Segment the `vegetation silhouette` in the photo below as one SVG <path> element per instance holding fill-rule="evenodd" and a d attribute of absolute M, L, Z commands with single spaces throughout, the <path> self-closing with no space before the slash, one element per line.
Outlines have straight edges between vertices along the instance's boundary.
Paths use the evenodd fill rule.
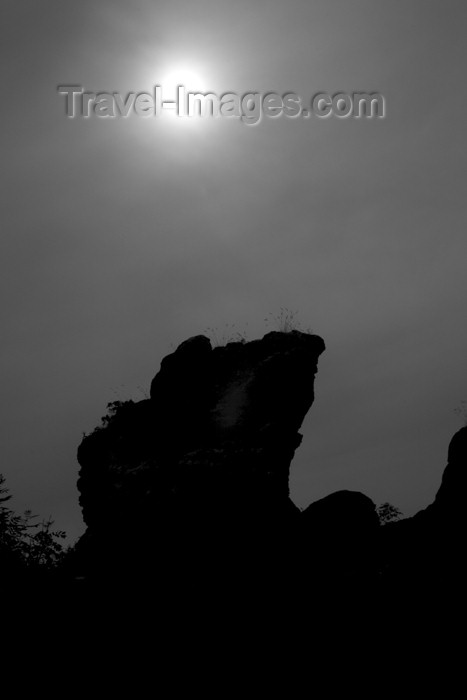
<path fill-rule="evenodd" d="M 52 529 L 54 522 L 51 518 L 44 520 L 38 521 L 38 517 L 29 510 L 25 510 L 22 514 L 15 513 L 7 504 L 12 498 L 4 476 L 0 473 L 0 563 L 4 580 L 13 579 L 24 579 L 30 576 L 49 574 L 58 569 L 65 557 L 65 549 L 61 541 L 67 537 L 65 531 Z"/>
<path fill-rule="evenodd" d="M 381 525 L 384 525 L 390 522 L 398 521 L 403 517 L 403 513 L 400 509 L 388 502 L 384 502 L 378 506 L 377 511 L 378 518 Z"/>

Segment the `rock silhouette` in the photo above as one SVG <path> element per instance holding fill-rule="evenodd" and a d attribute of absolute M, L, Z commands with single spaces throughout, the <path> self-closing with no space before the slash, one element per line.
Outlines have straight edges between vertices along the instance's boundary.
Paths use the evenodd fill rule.
<path fill-rule="evenodd" d="M 280 549 L 286 552 L 291 530 L 296 526 L 300 513 L 289 497 L 289 467 L 295 451 L 302 440 L 299 429 L 314 399 L 314 380 L 319 356 L 326 348 L 320 336 L 292 331 L 267 333 L 262 339 L 246 342 L 234 342 L 213 349 L 208 338 L 201 336 L 190 338 L 162 360 L 160 370 L 152 381 L 150 399 L 118 405 L 102 426 L 84 438 L 78 450 L 80 503 L 88 529 L 80 545 L 92 567 L 107 572 L 129 567 L 172 568 L 214 565 L 219 569 L 239 571 L 238 562 L 259 568 L 274 550 L 276 560 Z"/>
<path fill-rule="evenodd" d="M 412 517 L 388 525 L 382 529 L 382 538 L 381 547 L 389 575 L 405 585 L 408 581 L 417 585 L 430 583 L 439 589 L 448 586 L 458 585 L 465 580 L 464 563 L 462 552 L 464 547 L 466 474 L 467 464 L 467 425 L 453 435 L 448 450 L 448 463 L 444 470 L 441 485 L 432 504 Z"/>
<path fill-rule="evenodd" d="M 435 500 L 425 511 L 426 515 L 439 523 L 444 528 L 456 528 L 464 520 L 465 498 L 467 483 L 467 426 L 463 426 L 453 437 L 448 447 L 448 463 L 444 471 L 441 485 L 436 495 Z"/>
<path fill-rule="evenodd" d="M 338 570 L 348 575 L 360 576 L 375 571 L 377 565 L 378 537 L 380 525 L 375 505 L 371 499 L 359 492 L 343 490 L 331 494 L 309 505 L 301 515 L 301 537 L 304 552 L 308 553 L 308 560 L 312 568 L 316 568 L 330 576 L 334 576 Z"/>
<path fill-rule="evenodd" d="M 111 403 L 102 424 L 84 438 L 78 450 L 80 503 L 87 529 L 75 548 L 71 570 L 90 579 L 153 581 L 171 597 L 190 581 L 190 592 L 202 590 L 211 597 L 234 588 L 237 600 L 241 590 L 248 591 L 249 601 L 276 601 L 294 597 L 303 603 L 310 587 L 320 586 L 323 599 L 335 588 L 384 595 L 399 588 L 401 600 L 408 586 L 420 590 L 458 580 L 460 576 L 467 447 L 467 426 L 458 432 L 451 441 L 442 484 L 432 504 L 415 516 L 381 526 L 374 502 L 359 492 L 339 491 L 314 502 L 301 512 L 289 498 L 289 471 L 292 458 L 301 441 L 300 426 L 314 399 L 314 381 L 319 357 L 326 347 L 319 336 L 292 331 L 268 333 L 261 339 L 213 348 L 208 338 L 201 335 L 189 338 L 161 362 L 160 369 L 152 381 L 149 400 Z"/>

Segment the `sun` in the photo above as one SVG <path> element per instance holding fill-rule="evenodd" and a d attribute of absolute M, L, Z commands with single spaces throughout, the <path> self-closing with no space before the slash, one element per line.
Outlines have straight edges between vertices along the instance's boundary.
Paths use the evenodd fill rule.
<path fill-rule="evenodd" d="M 205 79 L 197 72 L 188 68 L 181 67 L 179 68 L 173 68 L 163 74 L 157 84 L 162 87 L 163 95 L 164 99 L 176 99 L 177 89 L 180 86 L 184 86 L 187 92 L 205 92 L 209 89 Z"/>
<path fill-rule="evenodd" d="M 170 125 L 183 125 L 191 131 L 203 128 L 202 123 L 208 120 L 187 118 L 186 111 L 187 97 L 189 93 L 210 93 L 212 87 L 203 71 L 194 66 L 190 67 L 188 63 L 173 65 L 162 71 L 155 77 L 153 85 L 160 86 L 160 98 L 164 104 L 164 108 L 160 113 L 163 123 Z M 179 88 L 184 88 L 180 92 Z"/>
<path fill-rule="evenodd" d="M 197 115 L 188 114 L 189 93 L 201 93 L 205 95 L 211 93 L 216 93 L 216 86 L 213 82 L 214 75 L 209 65 L 201 61 L 197 62 L 189 56 L 184 56 L 175 61 L 168 60 L 163 63 L 158 63 L 157 68 L 154 64 L 147 73 L 147 82 L 151 87 L 148 91 L 154 95 L 156 109 L 158 118 L 150 121 L 159 130 L 168 129 L 177 133 L 185 132 L 191 135 L 196 132 L 201 134 L 207 130 L 213 121 L 209 119 L 197 118 Z"/>

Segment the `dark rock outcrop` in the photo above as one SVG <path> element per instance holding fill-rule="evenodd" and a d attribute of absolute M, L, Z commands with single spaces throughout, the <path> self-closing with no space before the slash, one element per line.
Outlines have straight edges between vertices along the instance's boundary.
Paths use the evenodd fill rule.
<path fill-rule="evenodd" d="M 309 505 L 301 515 L 301 536 L 304 558 L 311 570 L 319 570 L 332 577 L 337 571 L 350 575 L 364 575 L 377 570 L 378 562 L 377 542 L 380 526 L 375 504 L 370 498 L 359 492 L 343 490 L 333 493 Z"/>
<path fill-rule="evenodd" d="M 453 436 L 448 449 L 448 463 L 444 471 L 441 485 L 432 504 L 412 517 L 385 526 L 382 530 L 382 541 L 381 546 L 389 575 L 405 583 L 409 581 L 426 586 L 430 584 L 435 585 L 440 589 L 445 585 L 451 586 L 464 581 L 464 571 L 465 567 L 463 551 L 464 547 L 466 484 L 467 462 L 467 425 Z"/>
<path fill-rule="evenodd" d="M 295 451 L 301 441 L 299 428 L 314 399 L 314 381 L 318 358 L 326 346 L 319 336 L 293 331 L 288 333 L 270 332 L 261 339 L 245 343 L 235 342 L 213 349 L 207 337 L 196 336 L 182 343 L 177 350 L 162 360 L 160 370 L 152 381 L 150 399 L 116 405 L 101 427 L 83 439 L 78 451 L 80 503 L 88 529 L 80 546 L 94 553 L 94 564 L 101 570 L 140 565 L 144 562 L 151 568 L 186 563 L 189 567 L 203 560 L 223 560 L 226 565 L 237 556 L 257 562 L 266 552 L 277 549 L 299 517 L 299 512 L 289 498 L 289 467 Z"/>
<path fill-rule="evenodd" d="M 329 583 L 362 592 L 362 581 L 378 594 L 400 589 L 392 600 L 403 600 L 410 580 L 413 592 L 461 580 L 467 452 L 467 426 L 458 432 L 451 441 L 442 484 L 432 504 L 412 518 L 380 526 L 374 502 L 359 492 L 339 491 L 311 504 L 303 513 L 289 499 L 289 467 L 301 439 L 299 428 L 314 399 L 314 379 L 324 342 L 320 337 L 296 331 L 269 333 L 258 341 L 230 343 L 213 349 L 206 336 L 191 337 L 164 359 L 151 385 L 150 398 L 140 402 L 126 401 L 109 405 L 109 414 L 95 431 L 84 438 L 78 449 L 80 502 L 87 530 L 75 549 L 74 571 L 119 580 L 129 576 L 157 583 L 172 593 L 182 586 L 185 599 L 187 580 L 193 593 L 198 584 L 211 597 L 215 591 L 247 590 L 253 608 L 261 600 L 291 599 L 306 600 L 310 584 L 329 591 Z"/>
<path fill-rule="evenodd" d="M 426 516 L 437 522 L 443 529 L 450 528 L 458 529 L 465 520 L 465 513 L 467 485 L 467 425 L 454 435 L 449 445 L 448 452 L 448 463 L 444 471 L 441 485 L 432 504 L 424 511 Z"/>

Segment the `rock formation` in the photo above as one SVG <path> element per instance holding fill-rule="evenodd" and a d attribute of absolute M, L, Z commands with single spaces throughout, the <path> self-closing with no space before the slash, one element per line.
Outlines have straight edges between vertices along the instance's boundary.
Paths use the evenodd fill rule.
<path fill-rule="evenodd" d="M 458 528 L 465 519 L 465 503 L 467 480 L 467 426 L 463 426 L 453 437 L 448 448 L 448 463 L 444 471 L 441 485 L 432 504 L 424 511 L 426 516 L 438 522 L 444 528 Z"/>
<path fill-rule="evenodd" d="M 76 548 L 78 564 L 86 573 L 120 578 L 134 574 L 136 580 L 163 580 L 170 591 L 189 580 L 191 591 L 199 580 L 205 591 L 212 591 L 206 583 L 221 580 L 237 588 L 258 585 L 258 599 L 270 601 L 285 594 L 284 578 L 290 576 L 290 593 L 305 601 L 310 582 L 355 582 L 359 589 L 363 580 L 379 591 L 379 585 L 414 582 L 416 587 L 446 580 L 457 581 L 462 563 L 461 558 L 467 448 L 467 426 L 453 436 L 442 483 L 433 504 L 415 516 L 380 528 L 374 502 L 359 492 L 339 491 L 319 500 L 300 513 L 289 498 L 289 468 L 295 452 L 301 441 L 300 426 L 314 399 L 314 381 L 318 359 L 326 346 L 319 336 L 295 331 L 267 333 L 262 339 L 249 342 L 232 342 L 214 349 L 206 336 L 191 337 L 164 359 L 152 382 L 149 400 L 112 403 L 101 425 L 83 439 L 78 451 L 80 501 L 87 530 Z"/>
<path fill-rule="evenodd" d="M 301 515 L 301 538 L 304 557 L 309 569 L 321 571 L 332 577 L 337 571 L 350 575 L 364 575 L 378 568 L 378 537 L 380 525 L 375 505 L 370 498 L 359 492 L 340 490 L 310 504 Z"/>
<path fill-rule="evenodd" d="M 382 529 L 382 547 L 390 575 L 405 583 L 409 581 L 426 586 L 430 584 L 440 588 L 446 585 L 452 586 L 464 580 L 464 561 L 463 554 L 465 521 L 465 504 L 467 461 L 467 425 L 453 436 L 448 449 L 448 463 L 444 471 L 441 485 L 432 504 L 412 517 L 388 525 Z"/>
<path fill-rule="evenodd" d="M 152 567 L 159 561 L 170 562 L 212 560 L 214 555 L 227 561 L 250 554 L 252 560 L 278 547 L 299 516 L 299 511 L 289 498 L 289 467 L 295 451 L 301 441 L 299 428 L 314 399 L 314 381 L 318 358 L 325 348 L 323 340 L 318 336 L 292 331 L 267 333 L 262 339 L 249 342 L 234 342 L 213 349 L 208 338 L 199 335 L 189 339 L 162 360 L 160 370 L 152 381 L 150 399 L 113 405 L 111 413 L 95 431 L 84 438 L 78 450 L 80 503 L 88 529 L 81 546 L 93 551 L 95 565 L 104 568 L 141 564 L 143 560 Z"/>

